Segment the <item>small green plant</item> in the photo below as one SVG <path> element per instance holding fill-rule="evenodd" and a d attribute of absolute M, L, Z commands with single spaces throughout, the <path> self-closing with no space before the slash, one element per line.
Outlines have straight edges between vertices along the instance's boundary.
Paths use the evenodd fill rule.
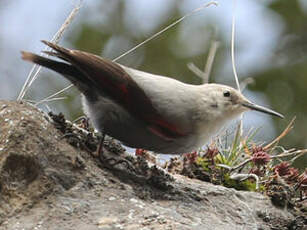
<path fill-rule="evenodd" d="M 229 147 L 222 145 L 220 140 L 213 141 L 207 149 L 187 154 L 183 157 L 182 164 L 179 158 L 173 161 L 166 167 L 171 168 L 175 166 L 175 171 L 190 177 L 199 179 L 239 190 L 254 191 L 264 192 L 273 198 L 274 197 L 278 200 L 285 200 L 276 197 L 287 192 L 290 200 L 295 197 L 302 201 L 307 197 L 307 170 L 300 174 L 298 169 L 290 166 L 294 160 L 307 153 L 307 149 L 301 150 L 290 149 L 286 150 L 278 145 L 279 141 L 290 132 L 293 127 L 294 118 L 282 133 L 274 140 L 266 145 L 260 145 L 254 142 L 253 139 L 258 130 L 253 131 L 245 136 L 241 135 L 240 126 L 238 128 Z M 287 161 L 283 160 L 287 157 Z"/>

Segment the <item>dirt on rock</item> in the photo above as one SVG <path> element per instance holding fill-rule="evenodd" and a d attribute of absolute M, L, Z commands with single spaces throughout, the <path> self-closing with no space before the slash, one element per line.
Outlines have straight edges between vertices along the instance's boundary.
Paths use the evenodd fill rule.
<path fill-rule="evenodd" d="M 59 229 L 63 230 L 82 229 L 90 230 L 97 229 L 210 229 L 306 229 L 306 218 L 302 216 L 297 216 L 285 208 L 281 209 L 273 206 L 270 199 L 258 193 L 238 191 L 178 175 L 168 173 L 159 167 L 148 163 L 141 157 L 132 157 L 126 154 L 122 146 L 114 140 L 106 138 L 104 150 L 105 156 L 102 160 L 95 154 L 100 138 L 88 131 L 66 121 L 62 115 L 46 114 L 29 104 L 6 101 L 0 101 L 0 229 L 28 230 L 37 229 Z"/>

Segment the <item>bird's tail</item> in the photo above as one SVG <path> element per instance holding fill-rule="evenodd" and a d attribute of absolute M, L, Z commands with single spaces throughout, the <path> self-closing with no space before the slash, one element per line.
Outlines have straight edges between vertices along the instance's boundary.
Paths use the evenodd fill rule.
<path fill-rule="evenodd" d="M 64 62 L 52 60 L 52 59 L 38 55 L 35 54 L 30 52 L 21 51 L 22 57 L 22 59 L 39 65 L 48 68 L 57 72 L 64 76 L 67 79 L 73 84 L 83 93 L 90 91 L 91 85 L 91 81 L 86 81 L 88 80 L 84 73 L 79 70 L 79 69 L 72 65 Z M 53 56 L 57 56 L 55 52 Z"/>

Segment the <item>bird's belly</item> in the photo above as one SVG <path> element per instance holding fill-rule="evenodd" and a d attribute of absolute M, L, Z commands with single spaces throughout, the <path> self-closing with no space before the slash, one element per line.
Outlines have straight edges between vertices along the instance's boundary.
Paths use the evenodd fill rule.
<path fill-rule="evenodd" d="M 83 97 L 83 106 L 85 114 L 89 117 L 95 127 L 99 132 L 104 133 L 122 142 L 129 147 L 137 148 L 141 148 L 153 151 L 157 153 L 172 154 L 180 154 L 189 152 L 195 150 L 196 139 L 191 136 L 186 136 L 171 140 L 166 140 L 154 134 L 147 127 L 146 123 L 133 117 L 122 107 L 118 105 L 108 98 L 100 98 L 94 102 L 92 102 Z"/>

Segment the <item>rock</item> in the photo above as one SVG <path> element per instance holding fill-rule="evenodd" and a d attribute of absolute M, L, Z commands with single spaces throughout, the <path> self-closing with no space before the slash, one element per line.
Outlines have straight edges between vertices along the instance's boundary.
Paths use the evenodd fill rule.
<path fill-rule="evenodd" d="M 60 229 L 64 230 L 77 229 L 197 229 L 302 229 L 307 220 L 298 219 L 288 210 L 275 208 L 268 198 L 258 193 L 238 191 L 177 175 L 169 175 L 157 167 L 151 166 L 141 160 L 131 160 L 133 167 L 138 167 L 137 171 L 133 172 L 128 168 L 122 166 L 110 167 L 105 167 L 85 145 L 85 141 L 77 135 L 73 147 L 70 140 L 50 117 L 34 107 L 24 103 L 0 101 L 0 229 L 28 230 L 33 229 Z M 79 131 L 71 131 L 75 134 Z"/>

